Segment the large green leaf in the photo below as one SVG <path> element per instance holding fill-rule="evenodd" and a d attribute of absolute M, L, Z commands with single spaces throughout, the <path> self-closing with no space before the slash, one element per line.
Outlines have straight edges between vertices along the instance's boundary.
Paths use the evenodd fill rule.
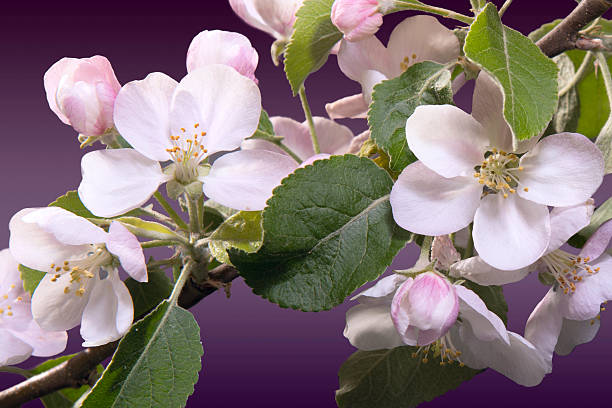
<path fill-rule="evenodd" d="M 300 88 L 309 74 L 316 71 L 325 63 L 332 48 L 342 37 L 342 33 L 331 23 L 331 8 L 334 0 L 306 0 L 296 14 L 296 21 L 293 34 L 285 52 L 285 71 L 295 97 L 298 93 Z"/>
<path fill-rule="evenodd" d="M 173 286 L 169 279 L 163 271 L 159 270 L 148 270 L 148 282 L 139 282 L 131 278 L 125 279 L 125 283 L 130 293 L 134 307 L 134 314 L 135 318 L 139 318 L 153 309 L 162 301 L 170 296 Z"/>
<path fill-rule="evenodd" d="M 210 236 L 209 247 L 211 253 L 219 262 L 224 263 L 231 264 L 227 250 L 230 248 L 236 248 L 249 253 L 257 251 L 261 247 L 263 231 L 261 211 L 241 211 L 230 217 L 222 223 L 216 231 Z"/>
<path fill-rule="evenodd" d="M 546 127 L 552 117 L 557 105 L 557 66 L 551 59 L 547 58 L 533 42 L 519 32 L 503 26 L 495 6 L 490 2 L 472 24 L 464 46 L 465 55 L 495 77 L 503 89 L 504 97 L 504 117 L 510 126 L 515 137 L 520 140 L 527 139 L 540 134 Z"/>
<path fill-rule="evenodd" d="M 193 393 L 194 385 L 197 380 L 203 352 L 198 325 L 190 312 L 164 301 L 149 315 L 134 325 L 121 341 L 110 364 L 83 403 L 82 407 L 87 408 L 109 407 L 150 408 L 156 407 L 173 408 L 183 407 L 189 395 Z"/>
<path fill-rule="evenodd" d="M 20 277 L 23 283 L 24 290 L 28 292 L 32 295 L 34 291 L 40 282 L 44 277 L 46 273 L 41 271 L 29 268 L 24 265 L 20 264 L 18 268 L 20 272 Z"/>
<path fill-rule="evenodd" d="M 396 225 L 391 214 L 389 195 L 393 182 L 388 174 L 369 159 L 346 155 L 318 161 L 311 166 L 296 170 L 277 187 L 263 214 L 264 241 L 257 253 L 249 254 L 235 250 L 229 250 L 231 261 L 240 271 L 246 282 L 258 294 L 281 306 L 310 311 L 329 309 L 340 303 L 355 289 L 382 274 L 396 254 L 405 244 L 410 234 Z"/>
<path fill-rule="evenodd" d="M 424 363 L 421 356 L 411 357 L 418 350 L 416 347 L 404 346 L 391 349 L 368 351 L 359 351 L 350 356 L 346 362 L 341 366 L 339 373 L 339 389 L 336 393 L 336 400 L 340 408 L 409 408 L 418 406 L 422 402 L 430 401 L 438 396 L 458 387 L 461 383 L 470 379 L 480 371 L 465 367 L 460 367 L 457 363 L 449 364 L 442 366 L 432 358 L 430 362 Z"/>
<path fill-rule="evenodd" d="M 453 95 L 451 85 L 451 73 L 445 66 L 431 62 L 421 62 L 411 66 L 399 77 L 385 81 L 375 86 L 372 98 L 372 103 L 368 115 L 368 120 L 371 131 L 371 137 L 391 158 L 390 169 L 394 171 L 400 171 L 409 164 L 417 160 L 408 147 L 405 132 L 406 121 L 419 105 L 443 104 L 453 104 Z"/>

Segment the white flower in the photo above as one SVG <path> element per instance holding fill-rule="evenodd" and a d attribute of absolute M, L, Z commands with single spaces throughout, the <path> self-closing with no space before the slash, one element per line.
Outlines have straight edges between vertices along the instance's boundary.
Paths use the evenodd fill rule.
<path fill-rule="evenodd" d="M 476 84 L 472 116 L 451 105 L 437 105 L 419 106 L 406 122 L 406 135 L 408 146 L 419 160 L 403 170 L 393 188 L 390 199 L 395 221 L 406 230 L 425 235 L 442 235 L 457 231 L 474 222 L 473 231 L 474 246 L 483 260 L 498 269 L 513 270 L 532 264 L 545 252 L 550 240 L 550 220 L 548 206 L 563 207 L 584 203 L 595 191 L 602 182 L 604 161 L 600 150 L 584 136 L 573 133 L 563 133 L 549 136 L 541 140 L 521 157 L 503 150 L 512 147 L 511 133 L 503 118 L 501 92 L 489 78 L 481 73 Z M 538 139 L 534 138 L 519 145 L 519 151 L 524 151 Z"/>
<path fill-rule="evenodd" d="M 116 257 L 123 268 L 131 277 L 141 282 L 147 282 L 147 272 L 143 253 L 137 238 L 118 222 L 112 222 L 108 233 L 85 219 L 58 207 L 49 207 L 37 209 L 24 209 L 13 216 L 10 222 L 10 249 L 17 262 L 33 269 L 48 272 L 35 290 L 32 300 L 32 313 L 37 323 L 46 330 L 67 330 L 81 324 L 81 334 L 84 340 L 83 346 L 97 346 L 119 339 L 130 327 L 133 320 L 133 303 L 127 288 L 118 275 Z"/>
<path fill-rule="evenodd" d="M 60 353 L 65 349 L 67 341 L 67 333 L 63 331 L 45 331 L 32 319 L 30 294 L 24 290 L 17 264 L 8 249 L 0 250 L 0 366 L 17 364 L 25 360 L 32 355 L 42 357 L 47 357 Z"/>

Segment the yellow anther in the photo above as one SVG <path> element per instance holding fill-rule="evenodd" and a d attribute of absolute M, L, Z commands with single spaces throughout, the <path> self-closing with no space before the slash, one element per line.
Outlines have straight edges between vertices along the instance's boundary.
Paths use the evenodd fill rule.
<path fill-rule="evenodd" d="M 479 172 L 475 172 L 473 176 L 476 178 L 479 178 L 480 177 L 480 173 Z"/>
<path fill-rule="evenodd" d="M 530 191 L 529 190 L 526 186 L 523 190 L 526 192 Z"/>
<path fill-rule="evenodd" d="M 199 123 L 195 123 L 194 126 L 194 128 L 198 128 L 199 127 Z"/>
<path fill-rule="evenodd" d="M 13 312 L 10 311 L 8 312 L 7 313 L 8 316 L 13 316 Z"/>
<path fill-rule="evenodd" d="M 64 261 L 64 264 L 65 266 L 69 264 L 69 261 Z"/>
<path fill-rule="evenodd" d="M 19 296 L 15 299 L 18 301 L 22 301 L 24 299 L 20 296 Z"/>
<path fill-rule="evenodd" d="M 181 128 L 179 129 L 183 132 L 186 132 L 186 129 L 185 128 Z"/>
<path fill-rule="evenodd" d="M 8 299 L 8 294 L 4 294 L 3 297 L 5 300 Z"/>
<path fill-rule="evenodd" d="M 83 296 L 84 292 L 85 294 L 85 289 L 82 287 L 80 287 L 80 288 L 76 290 L 75 294 L 78 296 Z"/>
<path fill-rule="evenodd" d="M 503 198 L 508 198 L 508 194 L 506 193 L 504 193 L 503 196 Z"/>
<path fill-rule="evenodd" d="M 67 285 L 64 289 L 64 293 L 67 294 L 70 292 L 70 289 Z"/>
<path fill-rule="evenodd" d="M 516 193 L 516 190 L 511 188 L 510 190 L 509 188 L 510 193 L 512 194 Z"/>
<path fill-rule="evenodd" d="M 523 171 L 524 169 L 524 167 L 520 166 L 518 168 L 519 171 Z"/>
<path fill-rule="evenodd" d="M 428 364 L 428 359 L 427 358 L 423 358 L 422 361 L 422 362 L 426 364 L 427 362 Z"/>
<path fill-rule="evenodd" d="M 11 284 L 10 287 L 10 289 L 14 289 L 15 288 L 15 284 Z"/>
<path fill-rule="evenodd" d="M 65 271 L 69 271 L 70 269 L 70 267 L 66 266 L 65 265 L 62 269 Z"/>
<path fill-rule="evenodd" d="M 50 267 L 51 269 L 55 268 L 55 264 L 51 264 Z"/>
<path fill-rule="evenodd" d="M 7 305 L 7 309 L 10 310 L 12 309 L 12 306 L 11 305 Z"/>

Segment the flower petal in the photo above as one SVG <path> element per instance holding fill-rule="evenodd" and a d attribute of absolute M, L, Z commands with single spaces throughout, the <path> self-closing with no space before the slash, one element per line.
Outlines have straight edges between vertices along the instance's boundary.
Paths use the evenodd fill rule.
<path fill-rule="evenodd" d="M 76 215 L 60 207 L 48 207 L 35 210 L 23 216 L 22 221 L 28 223 L 34 223 L 47 232 L 52 234 L 60 243 L 68 245 L 78 245 L 102 243 L 106 241 L 107 233 L 101 228 L 95 225 L 86 219 Z"/>
<path fill-rule="evenodd" d="M 551 235 L 550 241 L 546 253 L 549 253 L 559 248 L 571 237 L 589 224 L 594 210 L 594 200 L 589 198 L 586 202 L 576 205 L 568 207 L 555 207 L 550 213 Z M 593 258 L 599 257 L 599 254 Z"/>
<path fill-rule="evenodd" d="M 509 344 L 509 340 L 508 333 L 502 320 L 494 313 L 489 310 L 486 305 L 476 293 L 460 285 L 453 285 L 459 300 L 459 314 L 461 319 L 469 322 L 475 336 L 479 339 L 485 341 L 490 341 L 500 339 Z"/>
<path fill-rule="evenodd" d="M 377 71 L 386 76 L 389 70 L 389 63 L 387 50 L 381 42 L 374 35 L 361 41 L 351 42 L 342 40 L 338 54 L 338 64 L 341 70 L 346 76 L 355 81 L 361 82 L 362 79 L 367 71 Z"/>
<path fill-rule="evenodd" d="M 349 96 L 327 104 L 325 106 L 326 111 L 331 119 L 354 118 L 367 118 L 368 105 L 362 92 L 358 94 Z"/>
<path fill-rule="evenodd" d="M 473 233 L 474 245 L 480 256 L 486 263 L 498 269 L 507 270 L 516 270 L 532 264 L 544 254 L 550 239 L 550 219 L 547 207 L 521 198 L 512 193 L 505 199 L 502 194 L 489 194 L 481 200 L 481 204 L 474 217 Z"/>
<path fill-rule="evenodd" d="M 516 270 L 503 270 L 497 269 L 487 264 L 478 256 L 462 260 L 451 265 L 450 271 L 450 275 L 454 277 L 467 279 L 480 285 L 488 286 L 491 285 L 503 285 L 520 281 L 530 273 L 530 268 L 523 268 Z"/>
<path fill-rule="evenodd" d="M 8 330 L 0 329 L 0 367 L 5 366 L 18 364 L 24 361 L 31 356 L 33 349 L 30 345 L 21 340 L 15 336 Z"/>
<path fill-rule="evenodd" d="M 546 360 L 552 362 L 552 356 L 562 327 L 563 319 L 559 309 L 560 292 L 555 292 L 552 287 L 540 302 L 536 306 L 530 315 L 527 321 L 525 331 L 525 338 L 538 348 L 541 352 Z"/>
<path fill-rule="evenodd" d="M 360 293 L 354 296 L 351 300 L 359 299 L 362 304 L 370 300 L 378 300 L 378 298 L 389 296 L 394 294 L 401 284 L 407 279 L 404 275 L 394 274 L 385 277 L 377 281 L 375 285 Z M 389 300 L 389 308 L 390 306 L 390 298 Z"/>
<path fill-rule="evenodd" d="M 280 36 L 276 31 L 267 25 L 257 11 L 254 6 L 254 0 L 229 0 L 230 5 L 234 12 L 244 21 L 248 24 L 271 35 L 275 37 Z"/>
<path fill-rule="evenodd" d="M 391 319 L 390 312 L 390 304 L 386 303 L 378 303 L 376 304 L 361 304 L 348 309 L 346 317 L 347 323 L 343 334 L 353 346 L 361 350 L 377 350 L 397 347 L 404 344 Z"/>
<path fill-rule="evenodd" d="M 215 201 L 230 208 L 247 211 L 258 211 L 264 208 L 268 199 L 272 196 L 272 190 L 280 184 L 281 180 L 297 168 L 296 161 L 287 156 L 263 150 L 246 150 L 226 154 L 216 160 L 213 164 L 208 175 L 202 178 L 204 194 Z"/>
<path fill-rule="evenodd" d="M 481 71 L 476 79 L 473 98 L 472 109 L 472 115 L 483 127 L 490 139 L 490 145 L 504 151 L 509 152 L 513 150 L 512 143 L 512 133 L 503 115 L 503 109 L 504 97 L 501 90 L 498 85 L 491 76 L 484 71 Z"/>
<path fill-rule="evenodd" d="M 216 64 L 205 66 L 193 71 L 183 78 L 177 87 L 171 105 L 170 122 L 172 135 L 183 135 L 183 129 L 187 129 L 186 136 L 192 136 L 193 129 L 197 126 L 197 134 L 202 135 L 200 142 L 205 146 L 208 156 L 219 151 L 230 151 L 239 147 L 243 140 L 253 135 L 258 126 L 261 110 L 261 100 L 260 91 L 253 81 L 239 74 L 233 69 L 225 65 Z"/>
<path fill-rule="evenodd" d="M 233 32 L 218 30 L 207 31 L 206 29 L 195 36 L 190 45 L 187 54 L 187 71 L 189 72 L 207 65 L 214 64 L 222 64 L 230 66 L 242 75 L 252 80 L 257 81 L 254 74 L 258 63 L 258 55 L 256 50 L 252 46 L 248 38 L 241 34 Z"/>
<path fill-rule="evenodd" d="M 332 155 L 341 155 L 347 152 L 354 137 L 353 132 L 347 127 L 326 118 L 320 117 L 314 117 L 313 120 L 318 139 L 320 146 L 321 153 L 326 153 Z M 305 122 L 304 126 L 308 126 Z"/>
<path fill-rule="evenodd" d="M 420 161 L 410 165 L 403 170 L 391 191 L 390 200 L 395 221 L 403 228 L 415 233 L 433 236 L 446 234 L 454 232 L 469 225 L 473 218 L 480 201 L 482 187 L 470 177 L 444 178 L 428 168 Z"/>
<path fill-rule="evenodd" d="M 592 341 L 600 328 L 600 320 L 598 319 L 579 321 L 567 319 L 564 319 L 558 341 L 555 348 L 555 352 L 560 355 L 567 355 L 571 353 L 576 346 Z"/>
<path fill-rule="evenodd" d="M 459 176 L 472 176 L 475 166 L 481 163 L 484 158 L 484 153 L 489 141 L 481 125 L 467 113 L 452 105 L 425 105 L 417 107 L 406 123 L 406 136 L 409 147 L 419 160 L 432 170 L 442 176 L 448 178 Z"/>
<path fill-rule="evenodd" d="M 602 182 L 604 173 L 604 163 L 601 151 L 587 137 L 574 133 L 562 133 L 549 136 L 541 140 L 537 145 L 521 158 L 520 165 L 525 169 L 519 175 L 520 182 L 517 191 L 521 197 L 541 204 L 559 207 L 576 205 L 586 201 L 595 192 Z M 524 191 L 525 187 L 529 191 Z"/>
<path fill-rule="evenodd" d="M 12 333 L 22 341 L 33 347 L 32 355 L 42 357 L 52 356 L 62 352 L 66 348 L 67 342 L 67 335 L 66 331 L 48 331 L 44 330 L 32 319 L 27 329 L 23 331 L 12 331 Z"/>
<path fill-rule="evenodd" d="M 113 221 L 110 226 L 107 240 L 106 241 L 106 246 L 109 252 L 118 257 L 122 267 L 132 278 L 140 282 L 148 282 L 147 269 L 143 252 L 139 242 L 136 237 L 125 227 L 119 222 Z"/>
<path fill-rule="evenodd" d="M 117 96 L 115 103 L 114 114 L 115 126 L 121 134 L 136 150 L 152 160 L 163 161 L 170 160 L 170 156 L 166 150 L 172 146 L 170 139 L 169 113 L 171 99 L 177 85 L 177 81 L 162 73 L 156 72 L 148 75 L 145 79 L 130 82 L 123 87 Z"/>
<path fill-rule="evenodd" d="M 590 257 L 591 259 L 595 259 L 601 256 L 609 247 L 612 237 L 612 220 L 609 220 L 601 225 L 586 242 L 580 253 L 580 257 Z"/>
<path fill-rule="evenodd" d="M 78 190 L 79 197 L 85 206 L 95 215 L 105 217 L 112 217 L 120 215 L 140 206 L 148 200 L 162 183 L 169 178 L 163 173 L 159 163 L 144 156 L 134 149 L 114 149 L 93 151 L 83 156 L 81 164 L 83 178 Z"/>
<path fill-rule="evenodd" d="M 271 117 L 270 120 L 272 122 L 274 129 L 276 135 L 284 138 L 283 143 L 295 153 L 303 160 L 308 158 L 315 154 L 313 149 L 311 137 L 308 125 L 296 121 L 290 118 L 284 117 Z"/>
<path fill-rule="evenodd" d="M 269 27 L 282 38 L 286 38 L 290 36 L 295 19 L 295 14 L 301 5 L 303 0 L 251 0 L 254 8 L 265 24 L 265 25 Z"/>

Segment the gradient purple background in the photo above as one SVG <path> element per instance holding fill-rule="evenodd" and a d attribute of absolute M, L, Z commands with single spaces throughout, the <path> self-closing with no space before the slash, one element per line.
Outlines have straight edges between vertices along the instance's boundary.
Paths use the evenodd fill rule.
<path fill-rule="evenodd" d="M 0 249 L 8 246 L 8 221 L 13 214 L 24 207 L 44 206 L 80 182 L 79 158 L 85 153 L 79 149 L 74 131 L 61 123 L 48 108 L 42 85 L 42 76 L 48 67 L 63 56 L 84 57 L 100 54 L 109 58 L 121 83 L 143 78 L 148 72 L 163 71 L 178 80 L 185 74 L 185 54 L 191 39 L 204 28 L 238 31 L 248 36 L 260 54 L 258 73 L 264 108 L 272 115 L 290 116 L 301 121 L 303 116 L 298 99 L 292 97 L 281 67 L 273 67 L 269 57 L 270 37 L 242 23 L 232 12 L 225 0 L 191 3 L 180 1 L 157 3 L 140 1 L 72 2 L 28 2 L 4 4 L 0 22 L 0 90 L 0 133 L 2 137 L 0 182 L 3 187 L 0 216 Z M 205 353 L 199 381 L 187 406 L 232 407 L 236 406 L 271 407 L 335 407 L 334 396 L 338 367 L 354 350 L 342 335 L 348 302 L 328 312 L 306 313 L 283 309 L 256 296 L 240 281 L 235 281 L 230 300 L 217 292 L 192 309 L 200 325 Z M 612 331 L 604 312 L 600 333 L 592 343 L 578 347 L 571 357 L 555 357 L 553 374 L 548 376 L 539 387 L 530 389 L 519 386 L 490 370 L 424 406 L 443 407 L 459 404 L 474 407 L 508 407 L 520 404 L 569 406 L 576 404 L 591 406 L 609 401 L 607 370 L 612 351 L 609 346 Z M 516 1 L 504 17 L 505 23 L 525 33 L 552 19 L 565 16 L 576 5 L 574 0 L 542 0 L 537 2 Z M 307 88 L 314 114 L 324 115 L 324 103 L 359 91 L 357 84 L 343 77 L 332 56 L 326 66 L 308 79 Z M 519 283 L 505 289 L 511 308 L 509 328 L 522 334 L 528 314 L 547 290 L 533 276 Z M 393 26 L 412 13 L 401 13 L 386 17 L 381 36 L 385 42 Z M 429 2 L 468 13 L 469 1 L 438 1 Z M 414 251 L 407 250 L 396 262 L 397 267 L 409 267 L 414 259 Z M 69 352 L 79 351 L 78 329 L 71 332 Z M 0 389 L 19 381 L 16 376 L 2 373 Z M 598 203 L 610 195 L 612 180 L 608 178 L 605 191 L 597 193 Z M 366 123 L 354 120 L 351 124 L 356 132 L 364 129 Z M 32 358 L 23 365 L 29 367 L 41 360 Z M 464 91 L 463 104 L 469 106 L 469 94 Z M 32 402 L 27 407 L 41 407 L 40 402 Z M 454 22 L 446 19 L 450 28 Z"/>

